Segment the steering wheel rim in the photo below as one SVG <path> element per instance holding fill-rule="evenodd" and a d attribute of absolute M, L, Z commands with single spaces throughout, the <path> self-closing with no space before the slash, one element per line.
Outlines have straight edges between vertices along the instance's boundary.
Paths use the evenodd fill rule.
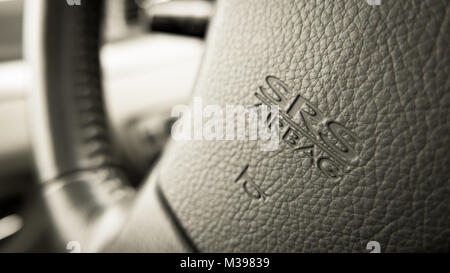
<path fill-rule="evenodd" d="M 86 1 L 80 6 L 69 5 L 66 1 L 39 1 L 26 1 L 25 10 L 25 49 L 26 59 L 33 71 L 33 87 L 30 93 L 30 119 L 33 152 L 37 173 L 52 220 L 63 242 L 78 241 L 85 251 L 98 251 L 116 234 L 124 220 L 126 208 L 132 199 L 134 193 L 127 185 L 127 180 L 113 152 L 104 105 L 100 63 L 99 59 L 100 35 L 103 1 Z"/>

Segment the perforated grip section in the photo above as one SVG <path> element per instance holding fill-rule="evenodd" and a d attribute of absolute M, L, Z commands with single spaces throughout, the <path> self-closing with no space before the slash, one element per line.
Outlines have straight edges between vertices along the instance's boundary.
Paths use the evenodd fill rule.
<path fill-rule="evenodd" d="M 67 1 L 51 0 L 44 2 L 43 11 L 45 15 L 42 30 L 44 32 L 42 44 L 43 57 L 40 74 L 43 85 L 41 100 L 44 108 L 42 118 L 38 123 L 45 123 L 36 130 L 41 132 L 41 137 L 37 141 L 47 141 L 46 151 L 39 150 L 37 159 L 42 180 L 50 180 L 65 174 L 71 173 L 81 170 L 95 169 L 101 167 L 115 165 L 112 154 L 112 149 L 108 134 L 107 121 L 104 108 L 99 57 L 100 27 L 103 1 L 97 0 L 81 1 L 81 5 L 69 5 Z M 39 154 L 48 154 L 41 159 Z"/>

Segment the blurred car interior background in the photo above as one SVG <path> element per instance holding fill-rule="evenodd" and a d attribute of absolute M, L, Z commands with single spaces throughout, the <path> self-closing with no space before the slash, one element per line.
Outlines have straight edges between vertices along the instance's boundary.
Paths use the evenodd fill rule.
<path fill-rule="evenodd" d="M 100 50 L 103 73 L 103 84 L 108 113 L 112 130 L 118 151 L 126 165 L 132 184 L 138 188 L 139 182 L 154 163 L 169 136 L 171 122 L 170 111 L 175 104 L 185 104 L 191 91 L 203 52 L 205 34 L 209 19 L 214 9 L 214 3 L 210 1 L 180 0 L 176 1 L 152 0 L 107 0 L 105 4 L 105 11 L 103 29 L 103 44 Z M 45 240 L 45 219 L 34 210 L 31 214 L 27 207 L 40 205 L 36 200 L 37 185 L 34 181 L 31 148 L 27 122 L 27 102 L 31 73 L 22 57 L 22 40 L 23 0 L 0 0 L 0 252 L 20 252 L 46 249 L 41 245 Z"/>

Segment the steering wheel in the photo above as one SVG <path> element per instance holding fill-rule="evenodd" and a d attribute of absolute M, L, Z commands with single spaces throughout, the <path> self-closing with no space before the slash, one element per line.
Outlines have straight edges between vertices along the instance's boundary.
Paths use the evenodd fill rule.
<path fill-rule="evenodd" d="M 26 56 L 34 72 L 30 120 L 37 173 L 52 221 L 62 242 L 79 241 L 84 251 L 231 252 L 367 252 L 374 244 L 384 252 L 422 251 L 450 251 L 449 152 L 450 145 L 449 16 L 450 3 L 444 0 L 426 1 L 367 1 L 235 0 L 219 1 L 208 33 L 206 50 L 193 94 L 207 105 L 256 105 L 279 106 L 279 147 L 273 150 L 261 150 L 259 140 L 172 140 L 140 189 L 136 191 L 127 186 L 127 180 L 110 139 L 102 92 L 99 47 L 102 0 L 81 1 L 81 6 L 72 6 L 60 0 L 31 0 L 26 3 Z"/>

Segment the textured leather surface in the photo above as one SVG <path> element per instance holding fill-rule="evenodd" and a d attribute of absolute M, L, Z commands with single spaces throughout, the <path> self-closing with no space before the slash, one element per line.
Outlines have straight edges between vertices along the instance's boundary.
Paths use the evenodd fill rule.
<path fill-rule="evenodd" d="M 208 38 L 208 46 L 195 89 L 195 95 L 203 97 L 204 104 L 255 104 L 259 102 L 254 94 L 261 85 L 267 88 L 266 77 L 271 75 L 283 81 L 294 93 L 299 94 L 329 118 L 351 130 L 358 138 L 356 146 L 359 159 L 353 169 L 337 181 L 323 175 L 305 154 L 293 151 L 284 141 L 278 151 L 262 152 L 255 141 L 201 141 L 173 142 L 164 155 L 159 174 L 159 185 L 186 232 L 200 251 L 308 252 L 313 251 L 365 252 L 368 241 L 379 241 L 382 252 L 409 251 L 450 251 L 449 146 L 449 109 L 450 105 L 449 80 L 449 1 L 382 1 L 381 6 L 370 6 L 363 0 L 341 1 L 309 1 L 229 0 L 220 2 Z M 250 199 L 235 180 L 247 164 L 247 175 L 270 194 L 267 199 Z"/>

